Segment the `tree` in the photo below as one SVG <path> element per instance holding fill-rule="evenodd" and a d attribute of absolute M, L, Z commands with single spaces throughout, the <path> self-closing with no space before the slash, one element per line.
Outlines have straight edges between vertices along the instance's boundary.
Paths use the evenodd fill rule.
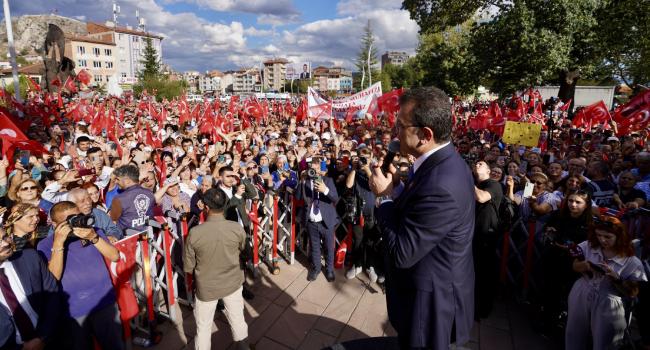
<path fill-rule="evenodd" d="M 355 86 L 360 90 L 370 86 L 371 76 L 373 81 L 378 81 L 380 73 L 376 68 L 378 63 L 377 54 L 377 50 L 369 19 L 364 29 L 364 33 L 361 39 L 361 46 L 355 64 L 358 71 L 362 73 L 363 78 L 357 82 L 355 82 Z"/>
<path fill-rule="evenodd" d="M 409 88 L 419 86 L 423 78 L 424 71 L 419 68 L 416 58 L 410 58 L 409 60 L 400 66 L 389 64 L 382 67 L 382 76 L 385 75 L 390 79 L 390 86 L 393 88 Z M 386 91 L 383 84 L 382 88 Z"/>
<path fill-rule="evenodd" d="M 138 72 L 138 80 L 145 79 L 154 77 L 159 79 L 161 75 L 161 69 L 160 64 L 156 50 L 153 46 L 151 38 L 147 37 L 144 38 L 145 46 L 143 52 L 143 58 L 140 62 L 144 68 Z"/>
<path fill-rule="evenodd" d="M 474 92 L 479 83 L 479 75 L 477 71 L 477 61 L 470 45 L 472 22 L 468 21 L 462 25 L 458 25 L 443 32 L 427 33 L 421 35 L 415 62 L 421 72 L 421 84 L 426 85 L 433 85 L 442 89 L 451 95 L 466 95 Z"/>
<path fill-rule="evenodd" d="M 187 89 L 187 84 L 184 80 L 172 81 L 163 76 L 159 78 L 148 78 L 144 80 L 141 80 L 133 87 L 135 95 L 140 96 L 145 89 L 151 95 L 155 94 L 156 98 L 159 100 L 163 98 L 170 100 L 185 93 Z"/>
<path fill-rule="evenodd" d="M 405 0 L 403 6 L 420 26 L 422 36 L 442 32 L 469 19 L 475 22 L 468 34 L 468 42 L 460 44 L 459 51 L 469 50 L 476 59 L 476 74 L 480 82 L 489 86 L 491 90 L 505 95 L 538 84 L 560 84 L 559 96 L 564 99 L 572 98 L 579 79 L 603 81 L 616 76 L 635 76 L 637 81 L 643 81 L 648 68 L 648 40 L 647 36 L 650 8 L 648 1 L 614 0 L 474 0 L 459 2 L 448 0 Z M 424 54 L 445 56 L 440 60 L 454 66 L 462 66 L 462 60 L 469 57 L 455 50 L 437 52 L 432 50 L 446 47 L 447 43 L 433 45 L 430 50 L 421 50 Z M 458 80 L 466 80 L 462 74 L 459 78 L 450 75 L 451 81 L 462 87 Z"/>

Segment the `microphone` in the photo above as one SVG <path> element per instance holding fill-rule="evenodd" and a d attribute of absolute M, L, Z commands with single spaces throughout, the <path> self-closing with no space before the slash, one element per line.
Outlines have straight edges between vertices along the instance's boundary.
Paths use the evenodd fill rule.
<path fill-rule="evenodd" d="M 400 141 L 398 140 L 394 140 L 389 143 L 389 144 L 387 148 L 387 153 L 385 157 L 381 166 L 381 169 L 384 174 L 387 174 L 389 171 L 389 167 L 390 165 L 393 161 L 397 153 L 399 153 L 400 149 Z"/>

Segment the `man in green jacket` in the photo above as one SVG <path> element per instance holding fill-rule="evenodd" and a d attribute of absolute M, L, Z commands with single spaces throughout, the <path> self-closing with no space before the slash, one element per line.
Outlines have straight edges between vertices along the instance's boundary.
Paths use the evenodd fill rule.
<path fill-rule="evenodd" d="M 244 301 L 242 295 L 242 285 L 244 281 L 244 274 L 240 262 L 240 253 L 244 250 L 246 234 L 241 226 L 236 222 L 226 220 L 222 211 L 228 199 L 223 192 L 217 189 L 209 189 L 204 195 L 203 202 L 210 209 L 208 218 L 205 222 L 191 229 L 185 243 L 183 260 L 185 272 L 194 274 L 194 279 L 196 286 L 196 293 L 194 313 L 197 331 L 195 342 L 195 350 L 211 349 L 211 338 L 213 319 L 218 300 L 222 299 L 225 306 L 224 312 L 230 324 L 237 350 L 249 349 L 248 340 L 248 327 L 244 318 Z"/>

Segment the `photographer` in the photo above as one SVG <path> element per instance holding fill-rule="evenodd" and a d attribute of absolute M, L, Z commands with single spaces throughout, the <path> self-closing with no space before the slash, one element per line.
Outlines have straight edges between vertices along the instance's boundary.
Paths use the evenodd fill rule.
<path fill-rule="evenodd" d="M 42 240 L 38 245 L 38 250 L 47 259 L 49 270 L 60 283 L 69 303 L 70 319 L 65 320 L 64 326 L 66 335 L 64 349 L 88 349 L 92 347 L 94 337 L 103 349 L 124 349 L 124 344 L 115 293 L 103 258 L 116 262 L 119 258 L 119 251 L 110 244 L 104 232 L 93 228 L 94 221 L 91 216 L 84 215 L 73 202 L 63 201 L 54 205 L 50 213 L 52 221 L 55 227 L 54 234 Z"/>
<path fill-rule="evenodd" d="M 333 181 L 330 177 L 323 176 L 322 163 L 318 157 L 307 158 L 310 168 L 303 172 L 301 181 L 297 188 L 296 199 L 305 201 L 305 205 L 302 218 L 310 238 L 311 245 L 311 267 L 307 277 L 308 281 L 315 281 L 321 270 L 321 238 L 325 244 L 326 258 L 326 271 L 325 276 L 328 282 L 335 281 L 334 268 L 334 250 L 335 246 L 334 231 L 340 220 L 336 212 L 335 206 L 339 199 L 337 191 Z"/>
<path fill-rule="evenodd" d="M 341 198 L 344 205 L 344 212 L 342 216 L 344 223 L 352 224 L 353 236 L 353 245 L 351 251 L 353 265 L 346 274 L 346 279 L 354 279 L 365 267 L 371 282 L 376 282 L 378 278 L 377 272 L 375 268 L 378 264 L 379 260 L 374 248 L 378 243 L 379 239 L 374 219 L 375 197 L 374 193 L 370 190 L 369 181 L 371 174 L 369 152 L 360 152 L 361 154 L 357 161 L 353 161 L 353 167 L 346 179 L 345 188 L 345 195 Z"/>

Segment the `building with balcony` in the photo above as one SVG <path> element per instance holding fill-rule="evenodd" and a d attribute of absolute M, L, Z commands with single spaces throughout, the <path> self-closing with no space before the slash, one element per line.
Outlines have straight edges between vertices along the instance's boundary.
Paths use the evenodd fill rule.
<path fill-rule="evenodd" d="M 214 70 L 215 71 L 206 72 L 206 74 L 199 77 L 199 91 L 203 94 L 220 94 L 222 90 L 221 84 L 221 80 L 224 74 L 220 71 Z"/>
<path fill-rule="evenodd" d="M 403 65 L 409 59 L 409 55 L 406 52 L 388 51 L 381 56 L 381 65 L 382 69 L 388 64 L 399 66 Z"/>
<path fill-rule="evenodd" d="M 347 69 L 340 67 L 334 67 L 328 68 L 323 66 L 319 66 L 314 69 L 312 74 L 314 79 L 313 88 L 320 91 L 351 92 L 352 88 L 352 73 Z"/>
<path fill-rule="evenodd" d="M 101 86 L 106 84 L 111 76 L 117 75 L 116 52 L 116 44 L 111 40 L 94 37 L 65 34 L 65 49 L 69 56 L 68 56 L 75 64 L 75 72 L 77 73 L 82 70 L 86 70 L 91 76 L 91 85 L 96 86 Z"/>
<path fill-rule="evenodd" d="M 286 79 L 286 65 L 289 61 L 283 58 L 275 58 L 263 62 L 263 84 L 264 90 L 269 90 L 280 91 L 284 86 Z"/>
<path fill-rule="evenodd" d="M 250 93 L 261 92 L 262 85 L 261 82 L 261 78 L 259 69 L 254 67 L 255 68 L 244 69 L 240 70 L 233 74 L 233 93 L 238 94 L 246 94 Z"/>
<path fill-rule="evenodd" d="M 162 62 L 162 48 L 161 44 L 163 37 L 139 29 L 135 29 L 130 26 L 121 27 L 115 25 L 112 21 L 108 21 L 104 24 L 89 22 L 87 26 L 88 35 L 92 37 L 107 41 L 109 40 L 115 43 L 114 52 L 116 71 L 118 75 L 118 81 L 120 84 L 130 86 L 137 82 L 137 73 L 143 69 L 141 62 L 144 58 L 143 54 L 146 43 L 145 38 L 151 39 L 153 47 L 156 51 L 159 62 Z"/>

